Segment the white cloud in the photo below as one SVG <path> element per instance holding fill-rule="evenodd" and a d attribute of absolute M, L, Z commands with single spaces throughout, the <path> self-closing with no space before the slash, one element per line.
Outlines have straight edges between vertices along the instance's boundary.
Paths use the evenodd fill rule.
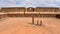
<path fill-rule="evenodd" d="M 15 4 L 15 2 L 8 0 L 0 0 L 0 7 L 4 7 L 7 6 L 5 7 L 10 6 L 14 6 Z"/>
<path fill-rule="evenodd" d="M 27 0 L 26 1 L 26 3 L 25 1 L 23 6 L 29 6 L 27 7 L 31 6 L 36 7 L 36 6 L 41 7 L 41 6 L 50 7 L 59 7 L 59 3 L 58 6 L 56 2 L 60 2 L 60 0 L 29 0 L 31 1 Z"/>
<path fill-rule="evenodd" d="M 6 6 L 11 7 L 12 6 L 13 7 L 18 6 L 31 7 L 42 7 L 40 6 L 47 7 L 59 7 L 60 5 L 60 0 L 0 0 L 0 7 L 8 7 Z M 18 3 L 17 4 L 17 2 L 18 2 Z"/>

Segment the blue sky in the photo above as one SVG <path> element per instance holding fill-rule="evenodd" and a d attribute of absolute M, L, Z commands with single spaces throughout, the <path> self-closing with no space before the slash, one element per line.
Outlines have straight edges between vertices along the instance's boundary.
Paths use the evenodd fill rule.
<path fill-rule="evenodd" d="M 0 0 L 0 7 L 60 7 L 60 0 Z"/>

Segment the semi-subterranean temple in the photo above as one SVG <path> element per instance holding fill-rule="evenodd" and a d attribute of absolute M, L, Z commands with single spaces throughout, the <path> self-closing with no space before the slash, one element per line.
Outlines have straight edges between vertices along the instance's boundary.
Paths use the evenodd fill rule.
<path fill-rule="evenodd" d="M 24 7 L 4 7 L 0 8 L 0 18 L 5 17 L 32 17 L 30 16 L 38 17 L 53 17 L 60 18 L 60 8 L 54 7 L 38 7 L 34 8 L 30 7 L 26 8 Z"/>

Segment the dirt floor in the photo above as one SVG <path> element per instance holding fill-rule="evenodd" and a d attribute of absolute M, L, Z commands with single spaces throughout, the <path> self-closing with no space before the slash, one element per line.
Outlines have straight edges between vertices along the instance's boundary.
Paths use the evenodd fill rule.
<path fill-rule="evenodd" d="M 34 25 L 28 23 L 31 23 L 32 21 L 31 17 L 7 17 L 9 18 L 0 19 L 0 34 L 60 34 L 60 19 L 54 18 L 52 18 L 48 17 L 50 18 L 44 17 L 46 18 L 39 17 L 41 18 L 37 17 L 39 18 L 35 17 L 35 21 L 34 21 L 36 25 L 37 20 L 40 20 L 38 21 L 42 20 L 42 26 Z"/>

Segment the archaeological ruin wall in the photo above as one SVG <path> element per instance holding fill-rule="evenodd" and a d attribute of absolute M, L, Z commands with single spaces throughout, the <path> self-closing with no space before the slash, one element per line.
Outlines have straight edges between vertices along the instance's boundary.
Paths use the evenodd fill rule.
<path fill-rule="evenodd" d="M 10 8 L 6 7 L 8 8 L 1 8 L 1 11 L 0 12 L 24 12 L 26 10 L 25 7 L 8 7 Z"/>
<path fill-rule="evenodd" d="M 2 8 L 1 7 L 0 12 L 5 12 L 3 13 L 8 12 L 33 12 L 31 13 L 36 12 L 60 12 L 60 9 L 59 8 L 51 7 L 37 7 L 35 8 L 31 7 L 27 8 L 23 7 L 4 7 L 6 8 Z M 21 14 L 23 15 L 19 14 L 7 14 L 7 16 L 11 17 L 9 16 L 13 17 L 11 16 L 17 16 L 15 17 L 19 16 L 17 17 L 21 16 L 19 17 L 24 16 L 25 16 L 29 17 L 27 16 L 31 17 L 33 15 L 36 17 L 48 17 L 52 16 L 53 17 L 57 15 L 51 14 L 53 15 L 49 14 L 28 14 L 30 15 L 26 14 Z M 3 14 L 3 16 L 4 16 L 4 15 Z"/>
<path fill-rule="evenodd" d="M 59 8 L 47 7 L 36 7 L 36 12 L 58 12 L 60 9 Z"/>
<path fill-rule="evenodd" d="M 30 7 L 29 8 L 21 7 L 5 7 L 7 8 L 2 8 L 1 7 L 0 12 L 25 12 L 23 11 L 32 12 L 56 12 L 60 11 L 60 9 L 59 8 L 51 7 L 38 7 L 34 8 Z"/>

